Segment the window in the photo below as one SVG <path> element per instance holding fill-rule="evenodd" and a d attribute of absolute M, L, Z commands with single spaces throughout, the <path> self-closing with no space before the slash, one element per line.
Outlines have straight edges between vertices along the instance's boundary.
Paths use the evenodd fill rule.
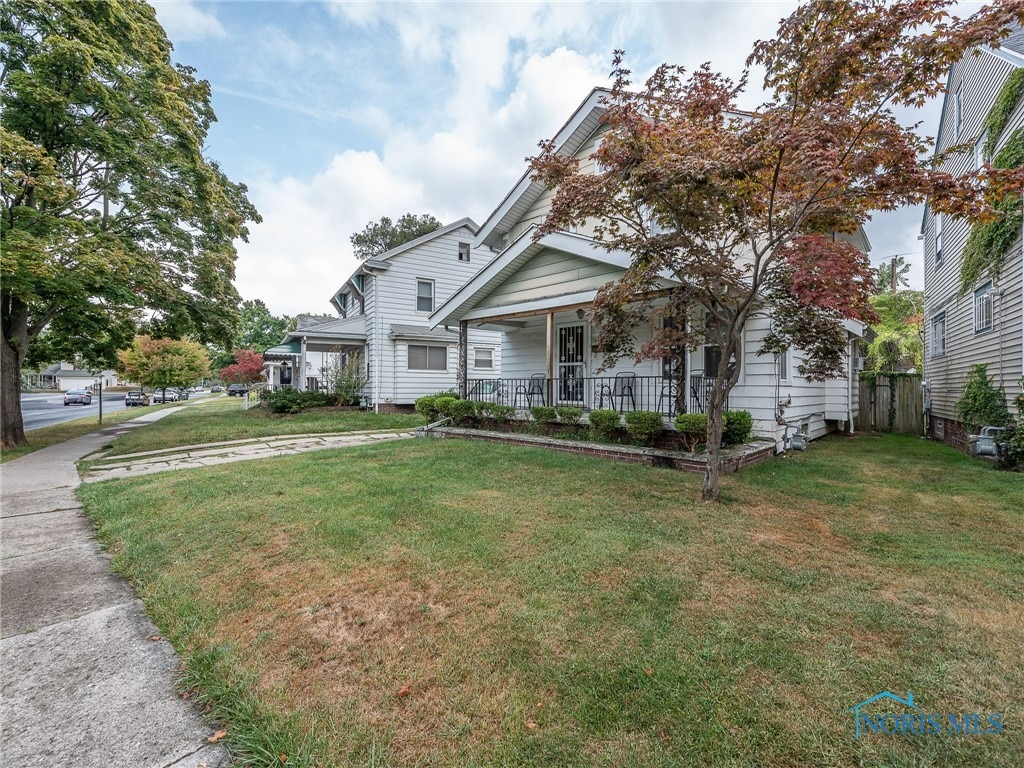
<path fill-rule="evenodd" d="M 593 153 L 594 165 L 594 173 L 599 174 L 604 173 L 607 169 L 597 158 L 596 156 L 602 145 L 604 137 L 600 136 L 595 141 Z"/>
<path fill-rule="evenodd" d="M 955 92 L 954 103 L 954 109 L 955 129 L 956 137 L 959 138 L 962 130 L 963 121 L 962 120 L 962 85 L 958 85 Z"/>
<path fill-rule="evenodd" d="M 934 215 L 935 227 L 935 262 L 939 264 L 942 260 L 943 221 L 943 216 L 940 212 Z"/>
<path fill-rule="evenodd" d="M 776 355 L 776 360 L 778 376 L 781 381 L 789 381 L 789 351 L 788 349 Z"/>
<path fill-rule="evenodd" d="M 945 338 L 946 334 L 945 321 L 945 315 L 943 312 L 932 319 L 930 327 L 931 332 L 930 339 L 929 353 L 932 358 L 945 355 Z"/>
<path fill-rule="evenodd" d="M 341 314 L 343 318 L 348 316 L 348 293 L 342 293 L 339 297 L 339 301 L 341 308 Z"/>
<path fill-rule="evenodd" d="M 470 262 L 471 249 L 469 243 L 460 242 L 458 245 L 458 260 L 464 262 Z"/>
<path fill-rule="evenodd" d="M 992 329 L 993 323 L 993 298 L 992 283 L 989 282 L 979 288 L 974 293 L 974 333 L 981 333 Z"/>
<path fill-rule="evenodd" d="M 974 163 L 976 169 L 981 169 L 987 161 L 984 150 L 985 144 L 987 143 L 988 133 L 986 129 L 979 137 L 974 146 Z"/>
<path fill-rule="evenodd" d="M 493 350 L 489 348 L 484 348 L 476 347 L 474 355 L 474 367 L 482 369 L 493 369 Z"/>
<path fill-rule="evenodd" d="M 444 346 L 435 346 L 415 345 L 409 344 L 408 349 L 408 369 L 423 371 L 447 371 L 448 348 Z"/>
<path fill-rule="evenodd" d="M 418 312 L 433 312 L 433 306 L 434 285 L 433 281 L 417 280 L 417 289 L 416 308 Z"/>

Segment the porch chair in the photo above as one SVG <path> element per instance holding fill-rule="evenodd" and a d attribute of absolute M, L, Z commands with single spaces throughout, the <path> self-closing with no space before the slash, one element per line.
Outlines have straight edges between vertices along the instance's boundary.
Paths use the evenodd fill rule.
<path fill-rule="evenodd" d="M 625 402 L 628 397 L 632 411 L 637 410 L 635 394 L 636 378 L 635 372 L 621 372 L 616 374 L 611 394 L 613 407 L 614 405 L 614 399 L 618 398 L 620 414 L 625 410 Z"/>
<path fill-rule="evenodd" d="M 544 373 L 532 374 L 529 380 L 516 386 L 513 403 L 514 407 L 518 408 L 520 395 L 524 397 L 528 408 L 534 406 L 534 399 L 538 397 L 540 406 L 546 405 L 546 393 L 545 388 L 547 377 Z"/>
<path fill-rule="evenodd" d="M 676 412 L 679 390 L 675 379 L 668 379 L 663 382 L 658 400 L 658 412 L 664 415 L 673 416 Z M 668 404 L 667 411 L 664 407 L 666 399 Z"/>

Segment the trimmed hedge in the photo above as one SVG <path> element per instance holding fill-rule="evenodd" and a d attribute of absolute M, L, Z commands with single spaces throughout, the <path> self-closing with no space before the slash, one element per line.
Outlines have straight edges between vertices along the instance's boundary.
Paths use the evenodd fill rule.
<path fill-rule="evenodd" d="M 612 439 L 616 430 L 620 424 L 620 415 L 617 411 L 608 409 L 597 409 L 590 411 L 588 418 L 592 429 L 595 434 L 601 438 L 608 440 Z"/>
<path fill-rule="evenodd" d="M 707 414 L 683 413 L 676 416 L 674 422 L 686 452 L 694 452 L 700 444 L 706 441 L 707 427 Z"/>
<path fill-rule="evenodd" d="M 534 406 L 530 408 L 533 419 L 537 422 L 543 424 L 548 424 L 556 422 L 556 410 L 554 407 L 546 406 Z"/>
<path fill-rule="evenodd" d="M 583 413 L 583 409 L 577 407 L 563 406 L 557 407 L 557 414 L 559 421 L 571 426 L 578 426 L 581 422 Z"/>
<path fill-rule="evenodd" d="M 653 445 L 660 436 L 663 429 L 663 419 L 660 413 L 649 411 L 626 412 L 625 416 L 626 430 L 633 439 L 644 445 Z"/>
<path fill-rule="evenodd" d="M 723 436 L 723 445 L 730 446 L 745 443 L 753 433 L 753 419 L 750 412 L 741 410 L 737 411 L 728 411 L 724 413 Z"/>
<path fill-rule="evenodd" d="M 273 413 L 286 413 L 295 414 L 307 409 L 335 405 L 338 400 L 335 396 L 320 392 L 303 392 L 293 389 L 284 389 L 264 394 L 264 401 Z"/>

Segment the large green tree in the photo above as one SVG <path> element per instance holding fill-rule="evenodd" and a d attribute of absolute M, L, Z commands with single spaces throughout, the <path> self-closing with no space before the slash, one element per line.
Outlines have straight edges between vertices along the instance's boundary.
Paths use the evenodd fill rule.
<path fill-rule="evenodd" d="M 248 350 L 261 354 L 268 348 L 279 343 L 292 326 L 293 318 L 273 315 L 261 299 L 243 301 L 239 308 L 239 320 L 236 332 L 229 345 L 215 344 L 208 345 L 213 369 L 218 370 L 236 362 L 236 352 Z"/>
<path fill-rule="evenodd" d="M 588 172 L 551 141 L 533 161 L 534 178 L 556 190 L 548 216 L 535 237 L 571 227 L 593 227 L 595 241 L 607 249 L 628 251 L 633 258 L 623 277 L 600 290 L 592 312 L 606 364 L 625 357 L 660 359 L 676 350 L 713 342 L 722 350 L 708 401 L 708 456 L 702 498 L 715 501 L 719 494 L 719 453 L 725 404 L 742 371 L 744 331 L 754 315 L 770 315 L 773 329 L 758 352 L 771 354 L 793 346 L 803 353 L 798 370 L 809 381 L 841 374 L 847 341 L 843 319 L 872 320 L 870 264 L 847 240 L 875 212 L 928 201 L 934 211 L 976 222 L 995 218 L 993 201 L 1021 188 L 1024 172 L 993 166 L 957 177 L 941 169 L 944 157 L 924 159 L 931 144 L 897 119 L 894 106 L 919 106 L 942 92 L 949 67 L 978 44 L 995 43 L 1024 18 L 1023 0 L 1000 0 L 965 19 L 951 18 L 947 0 L 808 0 L 781 22 L 775 39 L 756 44 L 747 64 L 762 67 L 768 101 L 752 114 L 740 114 L 734 105 L 747 80 L 734 83 L 705 65 L 689 73 L 679 66 L 661 65 L 642 87 L 635 88 L 618 52 L 604 120 L 608 128 L 597 152 L 598 173 Z M 656 329 L 651 339 L 636 349 L 634 330 L 640 325 Z M 662 289 L 665 274 L 680 286 L 667 297 Z M 972 152 L 969 142 L 949 152 Z M 663 323 L 667 311 L 680 322 Z"/>
<path fill-rule="evenodd" d="M 362 231 L 351 235 L 350 240 L 354 250 L 355 257 L 359 260 L 372 258 L 440 228 L 441 222 L 430 214 L 415 215 L 407 212 L 394 223 L 389 217 L 382 217 L 379 221 L 368 223 Z"/>
<path fill-rule="evenodd" d="M 147 336 L 136 337 L 128 349 L 118 352 L 118 369 L 131 381 L 166 392 L 167 388 L 190 386 L 210 374 L 210 360 L 205 348 L 199 343 L 187 340 L 157 339 Z"/>
<path fill-rule="evenodd" d="M 0 9 L 0 91 L 5 105 L 0 120 L 2 214 L 0 218 L 0 405 L 3 447 L 25 443 L 18 388 L 20 370 L 34 342 L 51 323 L 99 363 L 111 363 L 111 336 L 123 337 L 125 319 L 142 310 L 160 334 L 226 342 L 234 335 L 239 298 L 234 287 L 235 239 L 247 237 L 246 222 L 260 220 L 242 185 L 233 183 L 202 153 L 207 131 L 214 120 L 208 83 L 196 78 L 194 70 L 171 62 L 171 46 L 151 7 L 140 0 L 79 1 L 5 0 Z"/>

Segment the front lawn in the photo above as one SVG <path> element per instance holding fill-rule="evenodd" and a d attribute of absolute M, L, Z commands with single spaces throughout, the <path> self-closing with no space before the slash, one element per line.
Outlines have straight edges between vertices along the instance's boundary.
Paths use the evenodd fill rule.
<path fill-rule="evenodd" d="M 296 414 L 274 414 L 263 408 L 242 409 L 241 398 L 221 397 L 214 400 L 197 402 L 194 406 L 118 438 L 109 450 L 112 456 L 182 446 L 270 436 L 413 428 L 424 425 L 423 417 L 415 414 L 378 414 L 371 411 L 316 409 Z"/>
<path fill-rule="evenodd" d="M 726 478 L 720 507 L 696 505 L 699 476 L 476 441 L 421 439 L 87 485 L 80 492 L 117 569 L 134 583 L 156 622 L 187 658 L 186 682 L 226 725 L 231 747 L 258 766 L 1010 766 L 1024 764 L 1024 619 L 1023 480 L 914 437 L 831 439 Z M 996 735 L 865 735 L 857 741 L 849 707 L 883 690 L 906 696 L 928 713 L 1002 713 L 1003 733 Z"/>

